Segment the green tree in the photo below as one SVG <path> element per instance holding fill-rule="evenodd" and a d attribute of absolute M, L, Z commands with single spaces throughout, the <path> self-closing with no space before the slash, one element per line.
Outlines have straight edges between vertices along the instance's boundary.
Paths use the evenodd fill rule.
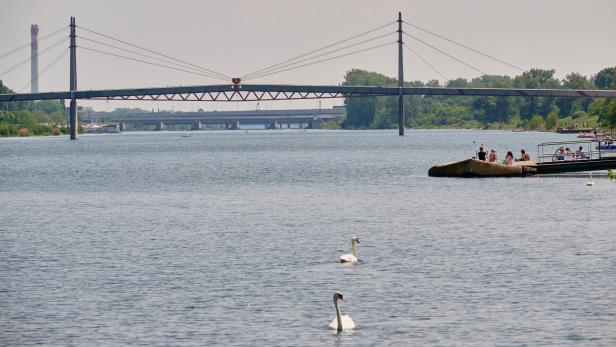
<path fill-rule="evenodd" d="M 616 128 L 616 99 L 612 99 L 610 100 L 606 100 L 605 103 L 606 103 L 605 110 L 605 121 L 606 125 L 612 129 Z"/>
<path fill-rule="evenodd" d="M 551 130 L 555 129 L 559 118 L 558 115 L 559 112 L 558 107 L 555 106 L 548 114 L 545 121 L 545 125 L 546 129 Z"/>
<path fill-rule="evenodd" d="M 552 88 L 560 88 L 560 82 L 558 79 L 554 78 L 555 70 L 531 69 L 514 78 L 514 87 L 519 88 L 537 89 Z M 554 98 L 538 97 L 523 97 L 520 102 L 520 114 L 523 119 L 528 119 L 537 114 L 546 115 L 551 109 L 555 102 Z"/>
<path fill-rule="evenodd" d="M 57 100 L 43 100 L 35 103 L 34 106 L 35 109 L 44 112 L 42 113 L 50 114 L 56 112 L 64 113 L 64 106 L 60 104 L 61 103 Z"/>
<path fill-rule="evenodd" d="M 370 128 L 375 129 L 380 129 L 397 128 L 397 119 L 393 118 L 394 113 L 388 107 L 384 107 L 378 109 L 370 125 Z"/>
<path fill-rule="evenodd" d="M 350 128 L 366 128 L 370 126 L 379 108 L 387 104 L 391 98 L 383 97 L 368 97 L 364 98 L 346 98 L 345 103 L 347 114 L 347 118 L 343 123 L 343 127 Z M 353 69 L 346 73 L 343 85 L 370 86 L 394 86 L 397 84 L 396 80 L 377 73 L 357 69 Z"/>
<path fill-rule="evenodd" d="M 594 77 L 594 83 L 597 88 L 601 89 L 605 89 L 614 88 L 614 85 L 616 85 L 616 67 L 612 67 L 606 68 L 598 72 Z"/>
<path fill-rule="evenodd" d="M 64 114 L 59 112 L 55 112 L 49 115 L 50 121 L 51 124 L 59 126 L 64 126 L 68 123 Z"/>
<path fill-rule="evenodd" d="M 613 129 L 616 127 L 616 99 L 597 99 L 592 102 L 589 107 L 589 111 L 599 116 L 599 121 L 603 124 Z M 616 67 L 606 68 L 598 72 L 594 77 L 594 84 L 601 89 L 616 89 Z"/>
<path fill-rule="evenodd" d="M 461 78 L 457 78 L 457 79 L 447 81 L 446 87 L 451 88 L 463 88 L 468 86 L 468 81 L 465 79 Z"/>
<path fill-rule="evenodd" d="M 539 130 L 543 127 L 544 123 L 544 117 L 538 114 L 531 117 L 531 118 L 527 123 L 527 127 L 530 129 L 535 130 Z"/>
<path fill-rule="evenodd" d="M 560 110 L 560 114 L 564 116 L 571 116 L 576 112 L 586 110 L 592 101 L 592 98 L 566 98 L 557 98 L 556 103 Z M 566 89 L 583 89 L 581 90 L 595 89 L 595 86 L 587 77 L 577 73 L 569 73 L 562 81 L 562 87 Z"/>

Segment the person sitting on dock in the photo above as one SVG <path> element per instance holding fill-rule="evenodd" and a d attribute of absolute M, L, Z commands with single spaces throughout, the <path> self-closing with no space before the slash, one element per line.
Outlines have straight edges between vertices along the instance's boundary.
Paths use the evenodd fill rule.
<path fill-rule="evenodd" d="M 530 156 L 523 148 L 521 151 L 521 157 L 519 161 L 528 161 L 530 160 Z"/>
<path fill-rule="evenodd" d="M 586 159 L 585 152 L 584 154 L 583 148 L 581 145 L 578 150 L 576 152 L 576 159 Z"/>
<path fill-rule="evenodd" d="M 480 146 L 479 151 L 477 154 L 479 160 L 484 161 L 486 160 L 487 153 L 484 150 L 483 146 Z"/>
<path fill-rule="evenodd" d="M 492 163 L 497 163 L 498 161 L 497 155 L 495 150 L 493 149 L 491 149 L 488 159 L 489 162 Z"/>
<path fill-rule="evenodd" d="M 511 151 L 508 151 L 504 161 L 504 165 L 513 165 L 514 159 L 513 155 Z"/>

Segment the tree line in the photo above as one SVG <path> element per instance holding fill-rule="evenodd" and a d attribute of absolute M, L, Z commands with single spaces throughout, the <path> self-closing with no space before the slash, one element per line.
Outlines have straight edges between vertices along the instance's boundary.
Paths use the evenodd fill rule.
<path fill-rule="evenodd" d="M 424 128 L 453 127 L 476 128 L 551 130 L 557 127 L 583 127 L 590 128 L 605 127 L 612 128 L 616 127 L 616 99 L 609 99 L 542 97 L 449 96 L 406 96 L 405 100 L 406 126 Z M 443 86 L 436 79 L 424 83 L 420 81 L 404 82 L 405 87 L 491 88 L 524 88 L 601 89 L 616 89 L 616 67 L 604 68 L 590 78 L 577 73 L 570 73 L 560 80 L 555 77 L 555 70 L 533 69 L 514 77 L 499 75 L 485 75 L 469 80 L 461 78 L 447 81 Z M 390 97 L 345 98 L 347 117 L 341 125 L 343 128 L 356 129 L 370 128 L 374 129 L 397 128 L 398 114 L 398 99 Z M 397 87 L 397 79 L 374 72 L 357 69 L 347 71 L 343 85 L 356 86 L 378 86 Z"/>
<path fill-rule="evenodd" d="M 44 135 L 68 134 L 67 119 L 63 102 L 56 100 L 43 100 L 34 102 L 27 101 L 9 102 L 4 102 L 0 103 L 0 137 L 15 136 Z M 13 93 L 13 91 L 0 83 L 0 94 Z"/>

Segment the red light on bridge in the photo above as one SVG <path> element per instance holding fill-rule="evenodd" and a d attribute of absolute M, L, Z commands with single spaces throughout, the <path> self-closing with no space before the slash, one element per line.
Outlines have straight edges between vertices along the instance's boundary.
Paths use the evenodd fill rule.
<path fill-rule="evenodd" d="M 232 78 L 232 80 L 233 84 L 237 85 L 241 82 L 241 78 L 239 78 L 235 77 L 237 78 Z"/>

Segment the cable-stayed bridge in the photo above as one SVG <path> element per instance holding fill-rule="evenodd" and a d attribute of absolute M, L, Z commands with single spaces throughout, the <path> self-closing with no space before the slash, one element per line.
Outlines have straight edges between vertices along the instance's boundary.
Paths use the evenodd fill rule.
<path fill-rule="evenodd" d="M 471 88 L 409 87 L 404 85 L 404 74 L 403 53 L 405 49 L 417 57 L 447 81 L 446 76 L 415 50 L 405 44 L 404 38 L 409 38 L 446 56 L 483 75 L 488 75 L 483 70 L 426 41 L 406 31 L 409 28 L 416 29 L 517 70 L 526 71 L 525 69 L 428 30 L 404 21 L 400 12 L 397 20 L 272 65 L 239 77 L 233 77 L 117 38 L 86 27 L 76 25 L 75 18 L 71 17 L 69 34 L 38 53 L 43 54 L 70 41 L 70 46 L 66 48 L 38 73 L 37 78 L 54 66 L 68 53 L 70 59 L 69 70 L 69 91 L 0 94 L 0 102 L 55 99 L 70 99 L 70 115 L 71 139 L 77 139 L 77 100 L 142 100 L 165 101 L 229 101 L 236 102 L 247 101 L 292 100 L 384 96 L 398 97 L 398 114 L 399 134 L 404 135 L 405 116 L 403 98 L 409 95 L 478 96 L 551 97 L 592 98 L 616 98 L 616 90 L 537 89 L 517 88 Z M 360 86 L 243 84 L 243 82 L 313 65 L 397 44 L 398 52 L 398 71 L 397 86 Z M 77 48 L 92 53 L 177 71 L 228 82 L 224 84 L 154 88 L 87 90 L 77 88 Z M 0 77 L 29 62 L 29 58 L 0 73 Z M 56 36 L 65 31 L 65 26 L 43 37 L 39 41 Z M 27 43 L 1 55 L 1 59 L 27 47 Z M 88 45 L 77 45 L 77 38 Z M 86 35 L 77 35 L 77 28 Z M 394 25 L 398 27 L 393 31 L 389 30 Z"/>

